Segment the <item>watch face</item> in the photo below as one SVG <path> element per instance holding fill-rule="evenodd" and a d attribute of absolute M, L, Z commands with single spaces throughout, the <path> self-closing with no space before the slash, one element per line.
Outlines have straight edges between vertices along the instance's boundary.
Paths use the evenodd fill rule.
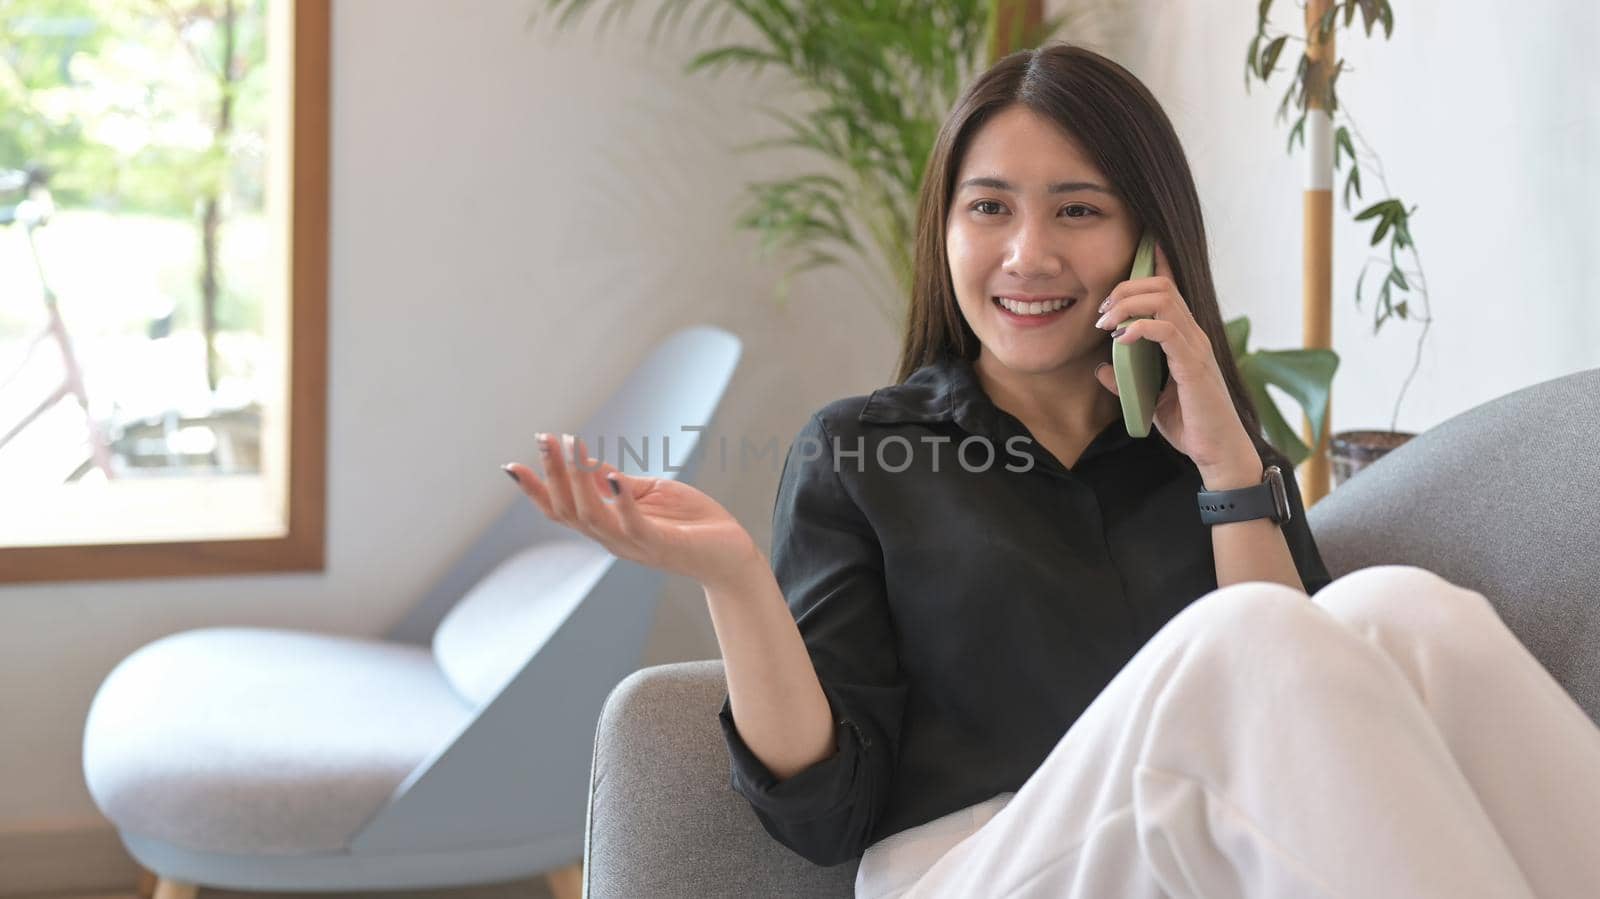
<path fill-rule="evenodd" d="M 1279 524 L 1287 523 L 1292 518 L 1292 508 L 1289 504 L 1282 473 L 1277 465 L 1267 467 L 1265 474 L 1265 480 L 1269 483 L 1275 510 L 1274 521 Z"/>

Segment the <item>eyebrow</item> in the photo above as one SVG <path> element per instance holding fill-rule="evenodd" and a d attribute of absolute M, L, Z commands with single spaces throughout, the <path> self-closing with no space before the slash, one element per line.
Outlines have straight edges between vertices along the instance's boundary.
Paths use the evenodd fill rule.
<path fill-rule="evenodd" d="M 1094 191 L 1114 195 L 1113 191 L 1106 187 L 1092 182 L 1073 181 L 1071 182 L 1058 182 L 1050 185 L 1047 189 L 1047 193 L 1052 194 L 1070 193 L 1076 191 Z M 1003 179 L 992 177 L 976 177 L 965 180 L 958 186 L 958 190 L 970 187 L 982 187 L 1016 193 L 1016 187 Z"/>

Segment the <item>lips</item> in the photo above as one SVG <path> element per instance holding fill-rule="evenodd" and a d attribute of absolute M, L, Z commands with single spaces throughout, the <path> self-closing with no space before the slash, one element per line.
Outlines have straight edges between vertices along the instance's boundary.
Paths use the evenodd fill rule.
<path fill-rule="evenodd" d="M 994 296 L 990 300 L 1006 319 L 1022 323 L 1053 320 L 1076 305 L 1077 301 L 1076 297 L 1058 298 L 1050 300 L 1023 300 L 1019 298 Z M 1065 299 L 1060 308 L 1049 311 L 1044 310 Z M 1007 308 L 1006 302 L 1011 303 L 1013 308 Z M 1032 312 L 1037 307 L 1040 312 Z"/>

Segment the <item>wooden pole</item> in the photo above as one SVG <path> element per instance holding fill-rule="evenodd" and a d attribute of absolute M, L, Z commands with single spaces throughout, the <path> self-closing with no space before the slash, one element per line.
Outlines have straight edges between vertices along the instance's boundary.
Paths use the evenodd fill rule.
<path fill-rule="evenodd" d="M 1036 33 L 1043 20 L 1043 0 L 991 0 L 993 29 L 989 49 L 989 57 L 991 64 L 1014 51 L 1027 48 L 1031 37 Z"/>
<path fill-rule="evenodd" d="M 1318 26 L 1333 0 L 1308 0 L 1306 7 L 1307 102 L 1305 132 L 1308 163 L 1306 188 L 1303 197 L 1303 342 L 1306 348 L 1331 348 L 1333 137 L 1332 133 L 1328 83 L 1336 56 L 1333 30 L 1323 39 Z M 1301 491 L 1304 506 L 1308 508 L 1329 492 L 1328 429 L 1324 426 L 1321 439 L 1312 444 L 1312 422 L 1305 417 L 1304 439 L 1314 450 L 1302 466 Z M 1331 420 L 1331 396 L 1324 424 Z"/>

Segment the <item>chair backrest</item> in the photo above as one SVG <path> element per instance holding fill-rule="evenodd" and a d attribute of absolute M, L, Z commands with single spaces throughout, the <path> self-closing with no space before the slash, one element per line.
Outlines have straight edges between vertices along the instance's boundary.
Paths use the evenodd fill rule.
<path fill-rule="evenodd" d="M 521 859 L 531 866 L 562 863 L 581 853 L 587 778 L 596 723 L 604 700 L 614 685 L 638 667 L 664 577 L 659 571 L 620 560 L 570 530 L 553 524 L 520 496 L 435 590 L 466 584 L 455 596 L 430 595 L 429 602 L 466 597 L 445 615 L 435 634 L 435 656 L 456 688 L 478 703 L 478 710 L 457 735 L 417 767 L 350 845 L 355 853 L 381 853 L 405 850 L 525 846 Z M 579 434 L 671 435 L 671 459 L 652 458 L 644 474 L 689 479 L 701 454 L 698 433 L 680 427 L 709 427 L 741 354 L 738 338 L 718 329 L 696 326 L 671 335 L 648 356 Z"/>
<path fill-rule="evenodd" d="M 435 659 L 456 692 L 476 706 L 489 702 L 543 646 L 609 570 L 613 557 L 592 540 L 554 539 L 535 545 L 512 556 L 472 588 L 439 625 L 432 642 Z"/>
<path fill-rule="evenodd" d="M 1451 582 L 1484 593 L 1513 632 L 1596 721 L 1600 722 L 1600 473 L 1595 437 L 1600 433 L 1600 368 L 1540 383 L 1477 406 L 1428 430 L 1349 479 L 1308 510 L 1307 519 L 1332 577 L 1376 564 L 1410 564 L 1433 571 Z"/>

